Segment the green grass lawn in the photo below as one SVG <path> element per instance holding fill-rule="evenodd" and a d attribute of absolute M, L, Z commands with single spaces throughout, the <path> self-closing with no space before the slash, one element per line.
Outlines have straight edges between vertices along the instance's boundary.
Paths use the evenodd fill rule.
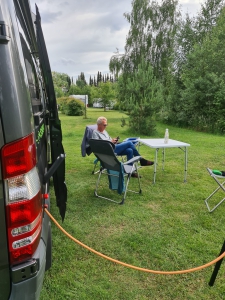
<path fill-rule="evenodd" d="M 127 126 L 121 128 L 121 117 L 128 118 L 125 114 L 115 111 L 109 111 L 105 112 L 101 109 L 88 109 L 87 118 L 60 115 L 63 133 L 63 142 L 66 154 L 66 181 L 68 189 L 67 211 L 65 219 L 62 225 L 53 195 L 51 201 L 51 213 L 72 236 L 98 251 L 113 258 L 139 267 L 156 270 L 169 271 L 193 268 L 211 261 L 218 256 L 225 237 L 223 223 L 224 219 L 225 203 L 212 213 L 208 212 L 204 200 L 216 187 L 216 183 L 209 176 L 206 167 L 225 170 L 225 141 L 224 137 L 168 126 L 171 139 L 187 142 L 191 145 L 188 149 L 188 171 L 187 182 L 183 183 L 184 173 L 184 153 L 179 149 L 167 149 L 165 171 L 161 169 L 161 153 L 159 151 L 156 184 L 152 184 L 153 174 L 153 167 L 144 167 L 140 169 L 142 189 L 143 195 L 128 193 L 124 206 L 94 197 L 94 192 L 97 175 L 92 175 L 94 156 L 82 157 L 80 148 L 86 124 L 96 124 L 96 119 L 103 114 L 108 120 L 107 130 L 112 137 L 120 136 L 121 140 L 127 137 L 138 135 L 129 131 Z M 45 275 L 44 285 L 41 295 L 41 300 L 65 299 L 94 300 L 101 300 L 194 299 L 225 299 L 225 289 L 224 274 L 225 262 L 223 262 L 213 288 L 208 285 L 214 266 L 209 267 L 197 272 L 180 275 L 156 275 L 133 270 L 108 261 L 86 250 L 66 237 L 56 226 L 52 223 L 53 251 L 53 266 Z M 153 160 L 155 151 L 147 147 L 141 145 L 140 152 L 143 157 Z M 166 124 L 157 124 L 157 133 L 153 136 L 140 136 L 144 138 L 163 138 Z M 103 192 L 108 193 L 107 182 L 103 188 Z M 137 179 L 131 178 L 131 186 L 135 184 Z M 218 197 L 223 197 L 223 193 L 218 193 Z"/>

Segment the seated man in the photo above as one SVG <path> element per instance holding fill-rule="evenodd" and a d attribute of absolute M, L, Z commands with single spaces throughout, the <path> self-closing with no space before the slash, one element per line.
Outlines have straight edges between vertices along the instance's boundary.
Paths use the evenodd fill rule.
<path fill-rule="evenodd" d="M 97 139 L 108 140 L 115 144 L 115 148 L 114 150 L 117 155 L 125 155 L 127 156 L 127 160 L 129 160 L 133 158 L 133 156 L 141 156 L 134 145 L 131 141 L 127 141 L 117 144 L 118 140 L 117 138 L 111 138 L 105 129 L 107 125 L 107 119 L 104 117 L 99 117 L 97 120 L 97 129 L 93 131 L 92 137 L 93 139 Z M 154 164 L 154 162 L 141 158 L 140 161 L 141 166 L 149 166 Z M 136 174 L 132 174 L 132 177 L 137 177 Z"/>

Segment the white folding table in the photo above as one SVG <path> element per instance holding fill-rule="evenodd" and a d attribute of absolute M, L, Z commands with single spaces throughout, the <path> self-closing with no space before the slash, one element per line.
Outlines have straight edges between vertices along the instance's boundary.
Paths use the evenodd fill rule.
<path fill-rule="evenodd" d="M 164 170 L 165 156 L 165 149 L 168 148 L 177 148 L 181 149 L 184 153 L 185 158 L 184 165 L 184 182 L 186 182 L 187 178 L 187 170 L 188 156 L 188 152 L 187 147 L 191 146 L 190 145 L 190 144 L 174 140 L 170 139 L 169 139 L 167 144 L 164 143 L 164 138 L 154 139 L 143 139 L 139 138 L 138 140 L 139 146 L 142 144 L 143 144 L 151 148 L 155 149 L 154 169 L 154 175 L 153 182 L 154 184 L 156 179 L 157 163 L 158 153 L 159 149 L 162 149 L 163 153 L 162 169 Z"/>

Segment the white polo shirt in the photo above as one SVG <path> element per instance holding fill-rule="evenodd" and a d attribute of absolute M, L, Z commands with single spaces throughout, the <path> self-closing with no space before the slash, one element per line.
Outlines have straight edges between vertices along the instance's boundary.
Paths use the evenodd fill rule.
<path fill-rule="evenodd" d="M 109 135 L 105 129 L 103 132 L 97 131 L 99 130 L 94 130 L 92 136 L 93 139 L 96 139 L 107 140 L 111 141 L 112 139 Z"/>

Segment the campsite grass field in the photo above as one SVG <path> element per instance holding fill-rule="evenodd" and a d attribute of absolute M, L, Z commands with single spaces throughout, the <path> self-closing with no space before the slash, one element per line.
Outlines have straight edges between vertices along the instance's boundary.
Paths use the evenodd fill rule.
<path fill-rule="evenodd" d="M 187 182 L 184 184 L 184 152 L 176 148 L 166 150 L 165 171 L 161 167 L 162 154 L 159 150 L 156 183 L 153 185 L 153 166 L 140 168 L 142 191 L 141 195 L 128 192 L 126 200 L 124 205 L 120 205 L 95 197 L 94 192 L 97 175 L 92 175 L 94 156 L 81 157 L 81 144 L 86 125 L 95 124 L 98 117 L 102 115 L 108 119 L 108 125 L 107 130 L 112 137 L 120 136 L 121 141 L 127 137 L 138 135 L 129 131 L 128 126 L 121 127 L 121 117 L 127 119 L 126 114 L 118 111 L 104 111 L 100 109 L 87 108 L 87 118 L 70 116 L 60 115 L 63 134 L 63 143 L 66 155 L 66 180 L 68 191 L 67 211 L 65 219 L 62 223 L 55 201 L 53 188 L 51 194 L 51 213 L 65 230 L 78 240 L 99 252 L 118 260 L 135 266 L 152 270 L 167 271 L 185 270 L 203 265 L 215 259 L 219 254 L 225 238 L 225 228 L 223 224 L 225 216 L 225 202 L 212 213 L 208 212 L 204 199 L 217 187 L 215 182 L 209 175 L 206 168 L 225 170 L 225 136 L 204 133 L 157 123 L 155 136 L 140 136 L 144 138 L 160 138 L 164 136 L 165 128 L 169 128 L 170 138 L 188 143 L 188 167 Z M 225 260 L 222 264 L 213 287 L 208 286 L 215 264 L 199 271 L 184 274 L 170 275 L 155 274 L 134 270 L 109 261 L 85 249 L 67 237 L 52 222 L 52 230 L 53 256 L 51 269 L 46 272 L 40 300 L 47 300 L 159 300 L 202 299 L 206 300 L 217 299 L 225 299 Z M 142 145 L 139 150 L 143 158 L 154 160 L 154 150 Z M 218 192 L 212 201 L 212 205 L 220 198 L 225 197 L 224 192 Z M 106 195 L 109 191 L 106 175 L 102 191 Z M 137 179 L 131 178 L 130 187 L 137 185 Z M 121 197 L 114 192 L 113 197 Z"/>

